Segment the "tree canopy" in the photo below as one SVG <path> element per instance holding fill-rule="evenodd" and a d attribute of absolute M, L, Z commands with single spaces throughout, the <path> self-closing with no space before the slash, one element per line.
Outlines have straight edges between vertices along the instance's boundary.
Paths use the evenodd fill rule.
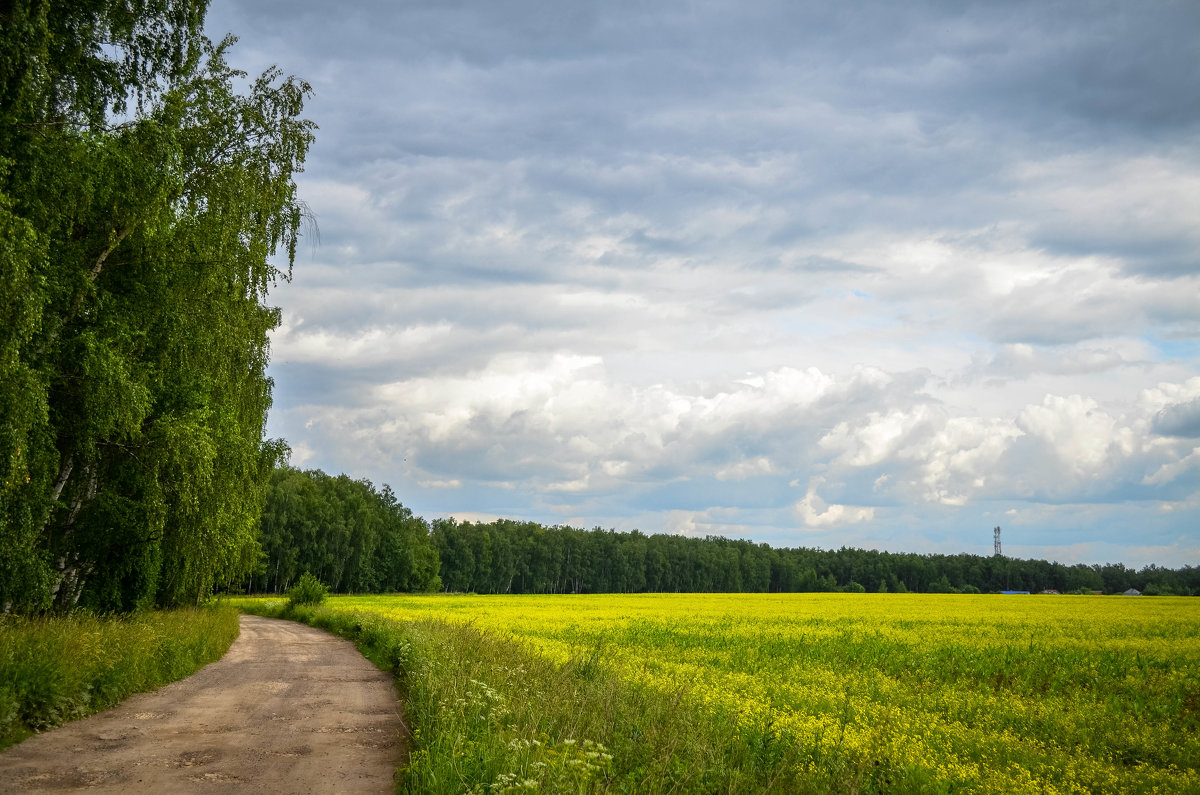
<path fill-rule="evenodd" d="M 439 559 L 431 544 L 427 524 L 398 502 L 388 485 L 377 491 L 369 481 L 355 481 L 345 475 L 331 476 L 319 470 L 302 471 L 282 466 L 272 475 L 260 523 L 265 565 L 245 582 L 230 581 L 229 585 L 251 591 L 283 593 L 307 571 L 336 592 L 380 592 L 440 590 Z"/>
<path fill-rule="evenodd" d="M 315 128 L 300 116 L 310 86 L 273 68 L 238 91 L 244 75 L 226 63 L 233 38 L 214 44 L 201 33 L 207 0 L 11 0 L 0 4 L 0 458 L 0 609 L 31 611 L 82 604 L 116 610 L 197 600 L 230 575 L 252 572 L 261 562 L 256 530 L 266 485 L 283 445 L 264 440 L 265 417 L 271 401 L 267 333 L 279 324 L 279 312 L 266 304 L 268 287 L 289 274 L 305 214 L 294 184 Z"/>
<path fill-rule="evenodd" d="M 1200 595 L 1200 569 L 1189 567 L 1173 570 L 1150 565 L 1138 571 L 1120 564 L 1086 565 L 966 554 L 928 555 L 857 549 L 774 548 L 764 544 L 715 536 L 703 538 L 557 526 L 507 520 L 479 523 L 439 519 L 432 523 L 431 538 L 441 561 L 440 576 L 445 590 L 481 593 L 777 592 L 864 591 L 879 592 L 972 593 L 1007 590 L 1120 593 L 1131 587 L 1157 594 Z"/>
<path fill-rule="evenodd" d="M 527 521 L 460 522 L 448 517 L 428 522 L 400 504 L 387 484 L 379 491 L 368 481 L 281 466 L 272 477 L 260 523 L 266 563 L 257 573 L 223 583 L 231 591 L 284 593 L 307 571 L 339 593 L 359 593 L 439 590 L 485 594 L 537 594 L 683 592 L 868 592 L 977 593 L 1007 590 L 1121 593 L 1132 587 L 1150 594 L 1200 595 L 1200 569 L 1148 566 L 1136 571 L 1121 564 L 1073 565 L 998 556 L 894 553 L 845 547 L 835 550 L 784 548 L 715 536 L 705 538 L 544 525 Z"/>

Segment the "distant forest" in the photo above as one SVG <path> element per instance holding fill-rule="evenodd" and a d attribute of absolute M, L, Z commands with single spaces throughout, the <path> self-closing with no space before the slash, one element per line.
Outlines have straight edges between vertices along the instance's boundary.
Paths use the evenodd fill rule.
<path fill-rule="evenodd" d="M 285 467 L 275 470 L 267 494 L 260 532 L 265 561 L 258 574 L 226 587 L 253 593 L 282 593 L 308 570 L 337 592 L 447 591 L 498 594 L 686 592 L 877 592 L 972 593 L 1008 590 L 1121 593 L 1133 587 L 1148 595 L 1200 595 L 1200 568 L 1166 569 L 1151 565 L 1138 571 L 1119 564 L 1069 566 L 1045 561 L 971 555 L 925 555 L 856 549 L 775 548 L 749 541 L 577 528 L 507 520 L 479 523 L 440 519 L 428 523 L 401 505 L 386 484 L 380 492 L 368 481 Z"/>

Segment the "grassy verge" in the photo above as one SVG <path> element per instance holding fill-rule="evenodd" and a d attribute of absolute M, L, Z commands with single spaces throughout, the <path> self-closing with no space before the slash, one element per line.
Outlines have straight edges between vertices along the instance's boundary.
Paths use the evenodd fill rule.
<path fill-rule="evenodd" d="M 904 786 L 894 770 L 882 770 L 875 761 L 834 753 L 818 760 L 770 728 L 749 731 L 732 716 L 698 706 L 685 688 L 668 693 L 624 680 L 607 664 L 602 647 L 560 663 L 525 649 L 520 644 L 470 626 L 433 620 L 400 621 L 369 613 L 323 608 L 289 608 L 281 601 L 238 602 L 246 612 L 298 620 L 349 638 L 376 664 L 395 673 L 404 697 L 412 748 L 399 790 L 412 793 L 623 792 L 647 793 L 876 791 Z M 935 781 L 906 781 L 915 788 L 938 791 Z"/>
<path fill-rule="evenodd" d="M 155 688 L 182 678 L 223 655 L 238 634 L 236 609 L 225 607 L 154 612 L 118 617 L 79 616 L 35 618 L 0 616 L 0 748 L 7 747 L 35 733 L 113 706 L 130 694 Z"/>

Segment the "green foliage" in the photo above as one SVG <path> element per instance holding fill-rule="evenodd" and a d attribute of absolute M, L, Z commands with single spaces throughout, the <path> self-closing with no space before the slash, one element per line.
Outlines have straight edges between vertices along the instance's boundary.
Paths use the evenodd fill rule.
<path fill-rule="evenodd" d="M 239 94 L 244 75 L 225 63 L 231 39 L 214 46 L 201 32 L 207 0 L 141 0 L 137 2 L 15 0 L 0 9 L 0 273 L 0 533 L 0 606 L 26 612 L 84 604 L 108 611 L 198 601 L 219 581 L 250 572 L 258 564 L 257 524 L 266 482 L 282 448 L 262 438 L 271 393 L 266 369 L 268 333 L 279 324 L 278 311 L 263 304 L 269 285 L 289 275 L 268 260 L 280 248 L 293 256 L 303 214 L 293 181 L 312 139 L 312 124 L 299 118 L 309 86 L 271 69 Z"/>
<path fill-rule="evenodd" d="M 33 733 L 111 707 L 132 693 L 149 690 L 189 675 L 202 666 L 221 657 L 238 634 L 237 611 L 228 607 L 139 613 L 127 616 L 98 617 L 84 613 L 63 617 L 24 618 L 12 616 L 0 617 L 0 749 L 14 743 Z"/>
<path fill-rule="evenodd" d="M 947 576 L 944 574 L 929 584 L 928 592 L 933 593 L 958 593 L 958 590 L 952 586 Z"/>
<path fill-rule="evenodd" d="M 430 542 L 428 525 L 398 502 L 388 485 L 377 491 L 369 481 L 355 481 L 344 475 L 334 477 L 317 470 L 302 471 L 281 466 L 271 476 L 261 520 L 261 543 L 264 551 L 263 566 L 245 585 L 246 591 L 282 593 L 302 571 L 310 571 L 337 592 L 416 592 L 440 589 L 438 556 Z"/>
<path fill-rule="evenodd" d="M 856 591 L 860 583 L 878 583 L 878 592 L 966 593 L 1015 589 L 1033 591 L 1099 587 L 1106 582 L 1122 586 L 1111 593 L 1151 583 L 1163 593 L 1185 594 L 1200 593 L 1200 568 L 1186 566 L 1174 571 L 1153 566 L 1134 572 L 1119 564 L 1084 566 L 976 555 L 919 555 L 847 548 L 836 549 L 776 548 L 747 541 L 713 537 L 701 539 L 673 535 L 581 529 L 507 520 L 477 523 L 440 519 L 432 523 L 431 538 L 441 563 L 440 578 L 446 591 L 485 593 L 812 592 Z"/>
<path fill-rule="evenodd" d="M 328 594 L 328 588 L 309 572 L 305 572 L 298 581 L 288 592 L 288 605 L 294 607 L 299 605 L 316 606 L 322 604 Z"/>

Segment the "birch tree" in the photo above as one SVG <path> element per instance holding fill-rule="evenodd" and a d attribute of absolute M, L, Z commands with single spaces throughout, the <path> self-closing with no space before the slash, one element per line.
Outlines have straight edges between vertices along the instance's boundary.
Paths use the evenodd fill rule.
<path fill-rule="evenodd" d="M 267 480 L 283 446 L 263 439 L 271 385 L 267 377 L 268 333 L 280 320 L 266 300 L 269 286 L 289 276 L 304 215 L 294 182 L 314 133 L 301 114 L 309 86 L 272 68 L 240 93 L 234 88 L 244 76 L 226 63 L 232 37 L 214 45 L 201 33 L 206 0 L 17 0 L 0 4 L 0 323 L 0 606 L 19 610 L 68 609 L 79 602 L 116 610 L 200 600 L 216 581 L 244 575 L 259 564 L 257 524 Z"/>

